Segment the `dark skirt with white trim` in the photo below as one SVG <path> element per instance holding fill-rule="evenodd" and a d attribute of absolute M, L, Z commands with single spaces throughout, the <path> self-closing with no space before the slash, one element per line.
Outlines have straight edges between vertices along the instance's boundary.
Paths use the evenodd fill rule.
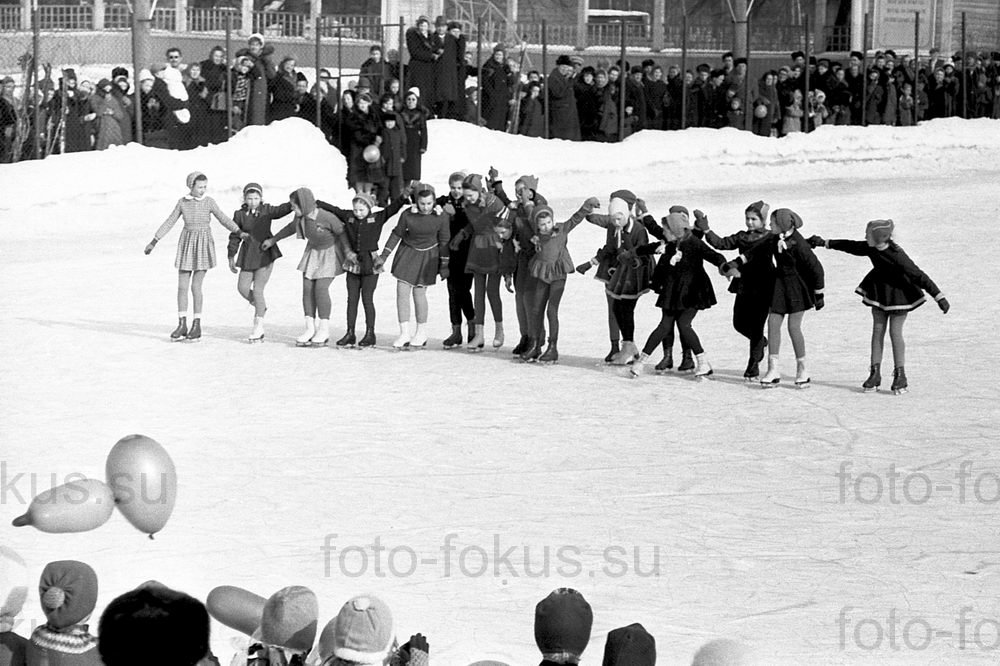
<path fill-rule="evenodd" d="M 889 284 L 876 278 L 873 271 L 864 278 L 854 292 L 861 296 L 864 304 L 870 307 L 879 309 L 889 313 L 908 312 L 920 307 L 927 299 L 922 289 L 908 282 L 900 284 Z"/>

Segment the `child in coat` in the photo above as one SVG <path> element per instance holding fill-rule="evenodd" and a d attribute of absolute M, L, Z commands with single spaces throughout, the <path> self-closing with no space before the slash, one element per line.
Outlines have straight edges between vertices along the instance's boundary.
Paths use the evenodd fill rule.
<path fill-rule="evenodd" d="M 638 298 L 649 290 L 654 261 L 651 256 L 637 256 L 635 250 L 649 242 L 646 230 L 637 220 L 636 205 L 638 198 L 629 190 L 619 190 L 611 193 L 608 215 L 591 214 L 586 217 L 588 221 L 607 230 L 606 241 L 601 251 L 596 278 L 604 283 L 609 312 L 609 320 L 613 317 L 615 326 L 609 322 L 609 332 L 611 336 L 611 351 L 604 361 L 618 365 L 630 365 L 640 354 L 634 342 L 634 312 Z M 620 350 L 617 335 L 620 330 L 622 341 Z"/>
<path fill-rule="evenodd" d="M 567 246 L 568 234 L 585 219 L 587 215 L 600 205 L 596 198 L 590 197 L 566 222 L 556 223 L 552 209 L 546 205 L 535 206 L 532 210 L 530 224 L 538 232 L 530 241 L 535 250 L 529 262 L 528 273 L 536 282 L 530 313 L 530 318 L 533 323 L 531 337 L 528 343 L 528 349 L 521 354 L 521 360 L 528 362 L 554 363 L 558 361 L 557 345 L 559 332 L 558 311 L 568 275 L 574 268 Z M 548 346 L 543 354 L 541 351 L 541 342 L 544 336 L 544 321 L 547 315 L 549 326 Z"/>
<path fill-rule="evenodd" d="M 177 302 L 178 306 L 178 326 L 169 336 L 172 341 L 186 340 L 193 341 L 200 339 L 203 298 L 202 286 L 207 270 L 214 268 L 216 264 L 215 244 L 211 233 L 210 224 L 212 215 L 231 232 L 238 234 L 245 240 L 250 236 L 238 227 L 219 207 L 213 198 L 206 196 L 207 178 L 202 172 L 191 172 L 185 180 L 190 192 L 178 200 L 173 210 L 156 232 L 152 240 L 145 248 L 144 253 L 148 256 L 158 243 L 173 227 L 179 218 L 184 217 L 184 226 L 179 239 L 174 267 L 178 270 Z M 187 326 L 188 292 L 189 288 L 194 302 L 193 322 L 190 331 Z"/>
<path fill-rule="evenodd" d="M 469 251 L 469 239 L 464 239 L 458 243 L 450 245 L 449 274 L 446 278 L 448 293 L 451 334 L 443 340 L 442 346 L 446 349 L 458 348 L 463 342 L 461 327 L 464 318 L 467 322 L 468 332 L 466 342 L 471 342 L 475 335 L 475 313 L 472 292 L 473 276 L 465 271 L 466 262 Z M 449 175 L 448 193 L 438 197 L 435 204 L 450 216 L 450 235 L 453 239 L 468 225 L 468 219 L 464 210 L 464 202 L 462 186 L 465 176 L 463 172 L 456 172 Z"/>
<path fill-rule="evenodd" d="M 295 218 L 275 235 L 262 243 L 262 249 L 266 251 L 282 239 L 295 234 L 297 238 L 307 239 L 306 247 L 297 269 L 303 273 L 302 287 L 305 330 L 296 340 L 296 347 L 325 346 L 329 339 L 329 320 L 332 308 L 329 292 L 330 285 L 335 277 L 345 272 L 344 266 L 356 263 L 359 258 L 347 244 L 343 223 L 334 215 L 317 207 L 315 198 L 311 190 L 303 187 L 293 192 L 289 198 Z"/>
<path fill-rule="evenodd" d="M 335 343 L 339 347 L 353 347 L 356 343 L 361 347 L 370 347 L 376 345 L 374 294 L 382 267 L 379 257 L 379 242 L 384 225 L 410 200 L 404 195 L 396 195 L 390 205 L 377 213 L 373 212 L 376 202 L 370 194 L 358 191 L 352 201 L 352 210 L 345 210 L 320 200 L 315 203 L 319 209 L 333 214 L 343 225 L 347 247 L 358 256 L 357 261 L 345 265 L 347 296 L 347 322 L 345 335 Z M 356 338 L 355 331 L 359 301 L 363 304 L 367 330 L 359 343 Z"/>
<path fill-rule="evenodd" d="M 729 291 L 735 295 L 732 321 L 734 329 L 749 340 L 749 355 L 744 377 L 746 381 L 757 381 L 759 376 L 759 363 L 763 359 L 768 342 L 763 330 L 767 321 L 774 288 L 774 265 L 768 252 L 758 252 L 752 254 L 752 260 L 740 267 L 737 275 L 730 282 Z M 745 211 L 745 221 L 747 229 L 722 238 L 709 228 L 709 218 L 700 210 L 694 210 L 697 229 L 703 233 L 705 241 L 716 250 L 736 250 L 745 255 L 749 255 L 754 247 L 763 241 L 770 233 L 765 224 L 768 219 L 769 205 L 762 201 L 749 204 Z"/>
<path fill-rule="evenodd" d="M 26 666 L 28 640 L 13 631 L 28 594 L 28 579 L 26 563 L 17 553 L 5 546 L 0 545 L 0 666 Z"/>
<path fill-rule="evenodd" d="M 739 267 L 762 251 L 772 257 L 776 269 L 774 285 L 768 318 L 768 342 L 769 352 L 767 373 L 760 380 L 763 388 L 772 388 L 780 383 L 781 375 L 778 361 L 781 342 L 781 327 L 786 315 L 788 319 L 787 326 L 797 361 L 795 384 L 800 388 L 807 388 L 811 381 L 806 368 L 805 343 L 801 327 L 804 312 L 814 308 L 818 311 L 824 307 L 824 270 L 809 245 L 798 230 L 803 223 L 799 215 L 790 209 L 780 208 L 771 213 L 770 224 L 771 236 L 752 248 L 749 255 L 743 255 L 726 265 Z"/>
<path fill-rule="evenodd" d="M 39 585 L 39 597 L 47 622 L 33 631 L 27 653 L 27 666 L 103 666 L 99 655 L 97 638 L 90 634 L 86 623 L 95 608 L 98 594 L 98 582 L 96 574 L 90 566 L 82 562 L 68 560 L 52 562 L 46 565 L 41 575 Z"/>
<path fill-rule="evenodd" d="M 636 377 L 641 376 L 644 363 L 677 323 L 682 338 L 697 358 L 696 377 L 709 377 L 713 372 L 692 324 L 698 311 L 710 308 L 717 303 L 711 282 L 703 267 L 705 261 L 717 266 L 725 263 L 725 258 L 692 234 L 687 218 L 679 213 L 670 213 L 663 221 L 666 242 L 651 243 L 636 249 L 638 256 L 650 255 L 657 251 L 662 251 L 667 262 L 659 297 L 656 304 L 662 311 L 661 322 L 649 337 L 638 360 L 630 368 L 631 374 Z"/>
<path fill-rule="evenodd" d="M 439 273 L 445 280 L 449 275 L 449 248 L 450 232 L 448 215 L 435 209 L 435 195 L 433 190 L 422 185 L 415 195 L 417 211 L 404 210 L 379 257 L 383 264 L 392 251 L 399 247 L 394 259 L 391 272 L 397 280 L 397 312 L 401 335 L 392 344 L 396 349 L 425 347 L 427 340 L 426 326 L 428 319 L 427 287 L 434 285 Z M 409 328 L 411 294 L 416 314 L 416 330 L 411 334 Z"/>
<path fill-rule="evenodd" d="M 484 344 L 485 305 L 488 297 L 495 324 L 494 350 L 504 344 L 503 313 L 499 290 L 500 280 L 500 250 L 502 243 L 496 227 L 507 210 L 496 196 L 485 192 L 482 175 L 470 173 L 463 181 L 464 210 L 468 220 L 467 226 L 451 239 L 450 250 L 457 249 L 466 238 L 471 240 L 465 271 L 473 276 L 476 335 L 468 344 L 468 350 L 472 352 L 482 351 Z"/>
<path fill-rule="evenodd" d="M 380 146 L 383 163 L 383 180 L 379 192 L 378 203 L 383 206 L 387 205 L 389 201 L 397 199 L 402 195 L 404 190 L 403 175 L 403 166 L 407 156 L 406 134 L 397 114 L 393 112 L 383 114 L 381 135 L 382 139 Z"/>
<path fill-rule="evenodd" d="M 248 183 L 243 190 L 244 203 L 242 207 L 233 213 L 233 221 L 239 227 L 240 233 L 231 233 L 228 246 L 229 268 L 234 273 L 239 272 L 237 288 L 241 296 L 255 308 L 253 328 L 249 338 L 250 342 L 262 341 L 264 337 L 263 321 L 267 309 L 264 291 L 272 271 L 274 261 L 282 255 L 276 246 L 266 251 L 260 249 L 261 243 L 272 236 L 271 225 L 272 221 L 290 214 L 292 209 L 289 202 L 274 206 L 262 203 L 262 187 L 256 183 Z M 244 243 L 241 236 L 245 231 L 250 237 Z"/>
<path fill-rule="evenodd" d="M 862 280 L 855 292 L 861 296 L 863 303 L 871 308 L 873 321 L 871 341 L 870 374 L 862 386 L 865 392 L 877 391 L 881 383 L 880 367 L 883 355 L 885 333 L 888 328 L 892 346 L 894 365 L 892 391 L 896 394 L 905 392 L 908 386 L 905 370 L 905 343 L 903 339 L 903 327 L 908 313 L 923 304 L 926 299 L 924 292 L 928 292 L 945 314 L 951 307 L 939 288 L 908 256 L 892 239 L 894 222 L 890 219 L 868 221 L 865 241 L 841 240 L 825 240 L 818 236 L 809 237 L 811 247 L 825 247 L 857 256 L 867 256 L 874 267 Z"/>

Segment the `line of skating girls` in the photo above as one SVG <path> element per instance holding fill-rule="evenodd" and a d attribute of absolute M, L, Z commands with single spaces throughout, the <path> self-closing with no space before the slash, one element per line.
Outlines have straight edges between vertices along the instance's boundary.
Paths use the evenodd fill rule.
<path fill-rule="evenodd" d="M 281 205 L 263 204 L 263 187 L 252 182 L 243 189 L 244 203 L 231 220 L 206 193 L 207 178 L 198 171 L 187 176 L 188 194 L 181 198 L 146 248 L 147 255 L 181 217 L 185 221 L 174 266 L 178 269 L 178 326 L 171 340 L 197 340 L 201 335 L 202 281 L 216 261 L 209 223 L 212 214 L 231 232 L 228 250 L 230 270 L 238 273 L 237 292 L 256 309 L 250 342 L 264 339 L 265 289 L 275 260 L 282 256 L 276 243 L 294 234 L 307 242 L 300 262 L 305 330 L 295 343 L 301 346 L 327 346 L 332 309 L 329 287 L 338 274 L 347 274 L 347 328 L 337 347 L 376 345 L 374 291 L 389 256 L 395 251 L 390 274 L 397 280 L 397 350 L 427 346 L 429 307 L 426 291 L 441 278 L 447 281 L 452 333 L 442 343 L 446 350 L 462 346 L 462 317 L 468 322 L 467 351 L 483 350 L 487 301 L 495 324 L 492 346 L 497 350 L 505 344 L 500 283 L 514 293 L 520 337 L 512 352 L 524 362 L 558 362 L 559 307 L 573 263 L 567 248 L 568 234 L 584 221 L 606 229 L 605 243 L 592 258 L 574 269 L 581 274 L 596 266 L 596 279 L 604 284 L 611 349 L 604 362 L 628 367 L 629 376 L 641 377 L 658 346 L 665 350 L 656 372 L 672 369 L 674 330 L 678 330 L 683 356 L 677 371 L 708 379 L 714 372 L 693 325 L 697 313 L 718 303 L 704 264 L 711 264 L 730 280 L 729 292 L 734 293 L 733 328 L 749 341 L 745 379 L 769 389 L 780 384 L 781 325 L 786 324 L 796 359 L 795 385 L 803 389 L 810 385 L 802 323 L 805 312 L 824 308 L 824 270 L 813 250 L 819 246 L 869 258 L 874 268 L 855 290 L 873 313 L 870 372 L 862 387 L 868 392 L 880 388 L 884 337 L 888 330 L 894 355 L 893 393 L 907 390 L 902 328 L 908 312 L 923 304 L 928 293 L 945 313 L 950 307 L 943 294 L 892 239 L 894 222 L 880 219 L 867 224 L 865 242 L 802 237 L 803 218 L 785 207 L 771 212 L 762 200 L 750 204 L 745 211 L 746 229 L 724 237 L 715 233 L 703 211 L 694 210 L 694 226 L 685 207 L 673 206 L 659 224 L 639 197 L 625 189 L 611 193 L 606 214 L 595 213 L 601 201 L 591 196 L 563 223 L 537 190 L 538 178 L 524 175 L 515 182 L 515 198 L 510 200 L 493 168 L 487 180 L 478 174 L 452 174 L 448 193 L 437 199 L 432 185 L 414 182 L 402 196 L 377 212 L 370 192 L 357 192 L 348 211 L 317 200 L 308 188 L 299 188 Z M 640 351 L 635 342 L 635 310 L 642 294 L 654 290 L 662 317 Z M 364 305 L 366 333 L 358 342 L 355 333 L 359 301 Z M 379 245 L 385 223 L 403 210 L 381 251 Z M 195 295 L 192 327 L 187 327 L 187 289 Z M 292 212 L 293 220 L 273 234 L 271 224 Z M 766 374 L 759 376 L 766 349 L 768 358 Z M 729 262 L 720 251 L 740 253 Z M 417 325 L 411 331 L 411 299 Z"/>

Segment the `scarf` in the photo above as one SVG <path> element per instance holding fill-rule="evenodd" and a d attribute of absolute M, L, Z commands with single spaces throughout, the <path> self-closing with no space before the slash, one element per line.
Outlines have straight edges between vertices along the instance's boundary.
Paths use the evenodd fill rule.
<path fill-rule="evenodd" d="M 89 634 L 87 624 L 77 624 L 60 631 L 55 630 L 46 625 L 37 628 L 32 635 L 31 642 L 40 647 L 57 652 L 68 654 L 82 654 L 97 648 L 97 638 Z"/>

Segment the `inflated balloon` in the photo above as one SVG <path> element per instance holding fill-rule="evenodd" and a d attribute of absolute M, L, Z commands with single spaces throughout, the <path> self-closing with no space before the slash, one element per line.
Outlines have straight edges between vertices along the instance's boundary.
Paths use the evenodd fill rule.
<path fill-rule="evenodd" d="M 118 441 L 109 453 L 106 464 L 106 475 L 108 484 L 113 492 L 116 506 L 131 524 L 151 537 L 164 527 L 173 511 L 176 499 L 177 479 L 175 466 L 166 450 L 156 440 L 137 434 L 128 436 Z"/>
<path fill-rule="evenodd" d="M 768 114 L 768 110 L 766 105 L 760 104 L 755 107 L 754 113 L 755 117 L 761 119 L 765 118 Z"/>
<path fill-rule="evenodd" d="M 219 586 L 210 591 L 206 601 L 206 607 L 211 617 L 224 625 L 249 636 L 253 635 L 260 626 L 267 599 L 241 588 L 233 586 Z"/>
<path fill-rule="evenodd" d="M 13 520 L 14 527 L 32 526 L 43 532 L 52 533 L 71 533 L 88 531 L 101 526 L 107 522 L 115 506 L 115 500 L 111 490 L 104 482 L 92 479 L 82 479 L 64 484 L 43 492 L 34 498 L 25 514 Z"/>
<path fill-rule="evenodd" d="M 0 545 L 0 624 L 9 623 L 20 614 L 28 594 L 28 569 L 27 565 L 20 555 L 8 547 Z"/>
<path fill-rule="evenodd" d="M 365 161 L 369 163 L 373 163 L 378 162 L 381 156 L 379 147 L 375 145 L 369 145 L 364 149 L 363 153 L 363 157 Z"/>

